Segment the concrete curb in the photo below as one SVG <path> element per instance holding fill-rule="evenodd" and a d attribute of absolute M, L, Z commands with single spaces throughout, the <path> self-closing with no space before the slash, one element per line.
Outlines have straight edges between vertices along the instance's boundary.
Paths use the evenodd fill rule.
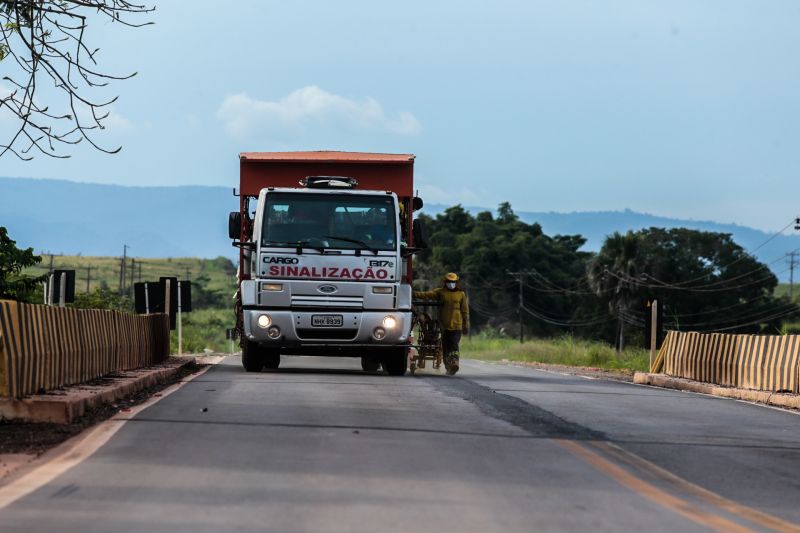
<path fill-rule="evenodd" d="M 195 363 L 194 357 L 171 357 L 162 364 L 118 373 L 115 377 L 108 379 L 109 383 L 100 385 L 77 385 L 43 394 L 30 396 L 20 400 L 0 398 L 0 419 L 36 422 L 70 423 L 85 413 L 87 409 L 108 403 L 169 380 L 185 367 Z"/>
<path fill-rule="evenodd" d="M 636 372 L 633 379 L 633 383 L 712 395 L 722 397 L 754 402 L 785 408 L 800 409 L 800 395 L 719 386 L 715 384 L 701 382 L 659 374 Z"/>

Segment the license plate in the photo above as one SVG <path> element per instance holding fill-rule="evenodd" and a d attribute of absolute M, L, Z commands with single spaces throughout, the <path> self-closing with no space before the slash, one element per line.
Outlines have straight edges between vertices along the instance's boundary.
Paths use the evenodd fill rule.
<path fill-rule="evenodd" d="M 343 315 L 312 315 L 311 320 L 311 325 L 315 327 L 338 327 L 343 325 Z"/>

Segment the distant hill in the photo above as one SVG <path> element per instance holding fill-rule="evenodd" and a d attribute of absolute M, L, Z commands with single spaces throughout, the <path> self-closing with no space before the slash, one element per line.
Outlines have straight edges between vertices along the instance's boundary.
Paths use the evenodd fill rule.
<path fill-rule="evenodd" d="M 233 258 L 236 254 L 227 237 L 227 213 L 238 208 L 238 199 L 233 197 L 231 188 L 190 186 L 174 187 L 128 187 L 53 180 L 0 178 L 0 224 L 8 227 L 11 236 L 22 246 L 32 246 L 35 250 L 70 255 L 109 256 L 122 255 L 123 243 L 130 246 L 129 254 L 138 257 L 191 257 L 212 258 L 222 255 Z"/>
<path fill-rule="evenodd" d="M 101 256 L 121 256 L 123 243 L 130 246 L 129 254 L 138 257 L 190 257 L 213 258 L 221 255 L 232 258 L 236 256 L 227 236 L 227 214 L 238 206 L 230 188 L 192 186 L 170 187 L 132 187 L 22 178 L 0 178 L 0 225 L 8 226 L 11 236 L 22 246 L 32 246 L 36 251 Z M 588 239 L 585 249 L 597 251 L 607 234 L 650 227 L 681 227 L 732 234 L 736 242 L 748 250 L 756 248 L 770 237 L 768 233 L 744 226 L 706 221 L 682 220 L 624 210 L 616 211 L 562 213 L 546 212 L 516 212 L 525 222 L 539 222 L 547 234 L 580 234 Z M 788 231 L 756 251 L 757 258 L 768 263 L 778 259 L 790 250 L 800 249 L 800 234 Z M 781 259 L 772 266 L 782 280 L 788 280 L 787 264 Z M 427 205 L 424 211 L 432 215 L 443 211 L 447 205 Z M 473 214 L 488 208 L 467 207 Z"/>

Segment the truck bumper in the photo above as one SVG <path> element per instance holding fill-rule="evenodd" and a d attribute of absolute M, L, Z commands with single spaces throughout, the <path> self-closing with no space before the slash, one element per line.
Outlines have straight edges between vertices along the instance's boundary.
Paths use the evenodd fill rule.
<path fill-rule="evenodd" d="M 250 341 L 268 347 L 279 349 L 283 353 L 317 353 L 333 355 L 357 355 L 365 351 L 372 352 L 383 349 L 394 349 L 408 346 L 412 319 L 412 311 L 318 311 L 272 310 L 264 308 L 251 308 L 243 311 L 245 337 Z M 331 315 L 342 316 L 342 326 L 314 326 L 312 316 Z M 269 327 L 260 327 L 258 321 L 261 315 L 269 316 Z M 388 316 L 395 318 L 395 326 L 391 328 L 384 326 L 384 319 Z"/>

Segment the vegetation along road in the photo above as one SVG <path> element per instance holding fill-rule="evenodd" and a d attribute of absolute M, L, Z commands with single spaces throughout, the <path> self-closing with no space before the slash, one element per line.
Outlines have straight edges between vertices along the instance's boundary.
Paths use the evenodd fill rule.
<path fill-rule="evenodd" d="M 794 468 L 800 458 L 800 426 L 796 414 L 724 399 L 467 360 L 456 378 L 433 374 L 400 378 L 361 373 L 357 360 L 304 358 L 286 359 L 278 372 L 244 373 L 237 357 L 231 357 L 144 410 L 122 416 L 128 419 L 94 454 L 47 482 L 48 475 L 28 477 L 27 484 L 45 483 L 25 495 L 19 484 L 0 489 L 0 520 L 4 531 L 58 530 L 62 531 L 221 530 L 485 531 L 578 530 L 611 531 L 792 531 L 800 525 L 800 489 Z M 108 425 L 97 430 L 108 437 Z"/>

